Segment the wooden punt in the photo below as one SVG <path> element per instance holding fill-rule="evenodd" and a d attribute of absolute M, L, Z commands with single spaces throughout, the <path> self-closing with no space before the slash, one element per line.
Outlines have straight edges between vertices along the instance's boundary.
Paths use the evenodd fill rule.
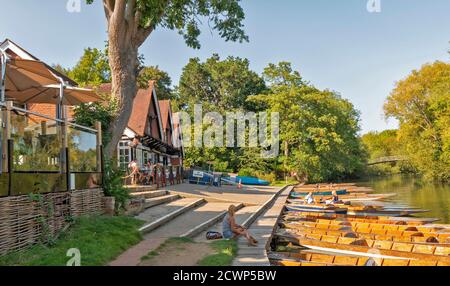
<path fill-rule="evenodd" d="M 356 183 L 335 183 L 337 184 L 333 184 L 333 186 L 336 188 L 349 187 L 356 187 Z M 317 184 L 306 184 L 300 185 L 301 184 L 294 186 L 294 188 L 303 189 L 316 188 L 317 186 Z M 318 184 L 320 188 L 329 188 L 330 186 L 330 184 Z"/>
<path fill-rule="evenodd" d="M 313 191 L 300 192 L 294 191 L 290 193 L 290 196 L 294 198 L 300 198 L 304 197 L 310 193 L 310 192 L 314 195 L 312 196 L 331 196 L 333 192 L 333 191 L 329 190 L 331 191 Z M 337 190 L 335 191 L 337 195 L 346 195 L 351 193 L 346 190 Z"/>
<path fill-rule="evenodd" d="M 271 261 L 276 265 L 283 266 L 354 266 L 366 266 L 370 265 L 377 266 L 450 266 L 450 264 L 436 260 L 423 261 L 411 259 L 395 259 L 385 258 L 375 259 L 368 257 L 341 255 L 336 255 L 309 251 L 301 251 L 296 252 L 284 252 L 270 253 L 268 256 Z"/>
<path fill-rule="evenodd" d="M 288 211 L 299 212 L 304 212 L 302 211 L 310 212 L 314 212 L 332 214 L 346 214 L 348 209 L 344 208 L 340 208 L 332 206 L 319 206 L 315 207 L 309 206 L 311 207 L 305 207 L 301 205 L 286 205 L 286 207 Z"/>
<path fill-rule="evenodd" d="M 382 221 L 387 224 L 399 224 L 418 225 L 422 225 L 435 222 L 440 219 L 434 218 L 429 218 L 407 217 L 397 217 L 379 216 L 381 217 L 373 216 L 364 216 L 360 215 L 356 216 L 355 215 L 337 214 L 328 214 L 312 212 L 285 212 L 284 215 L 285 219 L 289 220 L 308 219 L 314 220 L 318 219 L 335 220 L 347 221 L 370 222 L 378 222 Z"/>
<path fill-rule="evenodd" d="M 435 246 L 439 244 L 443 246 L 450 246 L 450 233 L 425 233 L 417 231 L 393 231 L 381 229 L 370 229 L 361 231 L 355 230 L 350 227 L 344 227 L 336 228 L 336 225 L 328 225 L 314 226 L 298 224 L 284 224 L 285 229 L 297 232 L 323 235 L 347 237 L 377 240 L 384 240 L 391 241 L 433 245 Z"/>
<path fill-rule="evenodd" d="M 362 202 L 377 201 L 386 199 L 394 196 L 397 194 L 365 194 L 359 193 L 361 194 L 353 194 L 343 195 L 339 196 L 339 199 L 345 202 Z M 331 196 L 317 196 L 313 198 L 317 201 L 325 201 L 331 199 Z M 288 199 L 288 202 L 293 203 L 302 203 L 305 201 L 302 199 Z"/>
<path fill-rule="evenodd" d="M 337 237 L 313 234 L 294 235 L 276 234 L 277 239 L 312 249 L 318 251 L 324 251 L 348 255 L 356 255 L 377 258 L 392 258 L 415 259 L 427 261 L 437 261 L 446 263 L 450 263 L 450 248 L 443 246 L 435 246 L 398 242 L 386 241 L 341 237 Z"/>
<path fill-rule="evenodd" d="M 357 216 L 408 216 L 414 214 L 420 213 L 427 212 L 426 210 L 414 209 L 384 209 L 383 207 L 365 206 L 347 206 L 343 204 L 330 205 L 318 204 L 290 204 L 285 206 L 289 211 L 306 212 L 321 212 L 328 213 L 343 214 Z"/>
<path fill-rule="evenodd" d="M 318 219 L 313 221 L 310 220 L 298 221 L 291 223 L 286 223 L 284 224 L 297 225 L 305 225 L 311 227 L 326 229 L 339 229 L 345 227 L 350 227 L 356 231 L 364 232 L 372 230 L 377 230 L 401 232 L 401 231 L 420 232 L 429 234 L 444 235 L 450 235 L 450 226 L 440 225 L 404 225 L 392 224 L 384 223 L 384 221 L 376 222 L 343 221 L 333 220 Z"/>
<path fill-rule="evenodd" d="M 303 193 L 316 192 L 326 192 L 327 194 L 332 192 L 333 191 L 347 190 L 347 193 L 367 193 L 374 192 L 374 190 L 369 188 L 358 187 L 348 186 L 341 186 L 332 188 L 327 187 L 323 187 L 318 189 L 313 187 L 307 188 L 293 188 L 293 192 Z"/>

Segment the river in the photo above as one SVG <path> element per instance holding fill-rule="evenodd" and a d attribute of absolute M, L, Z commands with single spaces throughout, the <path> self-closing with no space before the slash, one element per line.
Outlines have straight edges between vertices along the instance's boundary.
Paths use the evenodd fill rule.
<path fill-rule="evenodd" d="M 389 200 L 394 204 L 408 205 L 412 207 L 418 207 L 422 209 L 430 210 L 430 212 L 424 213 L 416 216 L 439 218 L 441 220 L 436 223 L 450 223 L 450 184 L 436 184 L 422 181 L 422 180 L 416 177 L 404 175 L 393 175 L 395 176 L 370 178 L 363 181 L 357 181 L 356 184 L 363 186 L 370 187 L 375 190 L 376 193 L 395 193 L 398 195 Z"/>

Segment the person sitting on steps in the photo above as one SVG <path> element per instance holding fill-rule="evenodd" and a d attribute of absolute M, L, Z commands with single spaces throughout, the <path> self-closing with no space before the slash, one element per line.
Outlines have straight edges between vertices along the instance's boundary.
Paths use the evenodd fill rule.
<path fill-rule="evenodd" d="M 228 211 L 223 221 L 222 226 L 223 237 L 227 239 L 235 238 L 241 235 L 245 236 L 248 241 L 249 246 L 257 246 L 258 241 L 249 234 L 248 230 L 241 226 L 237 224 L 236 225 L 235 216 L 236 208 L 234 205 L 230 205 L 228 209 Z"/>

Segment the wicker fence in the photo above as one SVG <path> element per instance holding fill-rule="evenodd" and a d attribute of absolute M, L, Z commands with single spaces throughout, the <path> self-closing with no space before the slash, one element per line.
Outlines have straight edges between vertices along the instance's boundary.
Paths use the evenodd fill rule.
<path fill-rule="evenodd" d="M 103 193 L 102 189 L 90 189 L 88 190 L 79 190 L 71 192 L 51 193 L 40 195 L 31 195 L 15 196 L 0 198 L 0 256 L 12 251 L 19 251 L 39 242 L 44 240 L 49 237 L 53 237 L 69 224 L 71 218 L 86 215 L 90 215 L 101 214 L 103 210 L 102 201 L 103 197 Z"/>

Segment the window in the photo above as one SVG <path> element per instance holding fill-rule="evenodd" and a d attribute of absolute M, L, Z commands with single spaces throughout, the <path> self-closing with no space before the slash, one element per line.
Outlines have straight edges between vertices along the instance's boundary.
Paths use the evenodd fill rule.
<path fill-rule="evenodd" d="M 150 161 L 150 155 L 148 151 L 143 151 L 143 161 L 144 165 L 147 165 Z"/>
<path fill-rule="evenodd" d="M 131 150 L 128 144 L 128 141 L 120 141 L 119 143 L 118 154 L 119 162 L 119 166 L 121 169 L 125 169 L 127 168 L 129 163 L 131 160 Z"/>

